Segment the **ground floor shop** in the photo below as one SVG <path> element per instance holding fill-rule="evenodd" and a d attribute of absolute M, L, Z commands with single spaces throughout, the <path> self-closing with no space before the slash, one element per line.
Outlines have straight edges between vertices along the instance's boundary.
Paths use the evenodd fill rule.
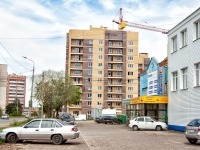
<path fill-rule="evenodd" d="M 128 118 L 134 118 L 138 116 L 149 116 L 157 120 L 163 121 L 167 122 L 168 106 L 168 97 L 166 96 L 140 96 L 142 97 L 138 97 L 129 99 L 127 99 L 123 102 L 126 103 L 126 114 Z"/>

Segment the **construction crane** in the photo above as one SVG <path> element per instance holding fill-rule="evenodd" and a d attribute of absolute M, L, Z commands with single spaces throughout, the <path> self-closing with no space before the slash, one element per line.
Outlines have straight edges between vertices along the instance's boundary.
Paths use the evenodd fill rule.
<path fill-rule="evenodd" d="M 121 30 L 125 28 L 127 26 L 138 28 L 143 29 L 154 31 L 164 33 L 162 34 L 167 34 L 169 30 L 165 29 L 158 28 L 153 26 L 149 26 L 135 23 L 132 23 L 127 21 L 123 21 L 122 8 L 120 8 L 119 19 L 119 21 L 113 20 L 113 22 L 117 23 L 119 25 L 119 29 Z"/>

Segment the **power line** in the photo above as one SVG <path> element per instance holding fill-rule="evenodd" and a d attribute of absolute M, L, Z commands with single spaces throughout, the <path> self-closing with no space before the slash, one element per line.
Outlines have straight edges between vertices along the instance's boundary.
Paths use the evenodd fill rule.
<path fill-rule="evenodd" d="M 35 40 L 40 39 L 54 39 L 63 38 L 67 38 L 65 37 L 61 37 L 47 38 L 43 38 L 37 37 L 39 38 L 0 38 L 1 39 L 24 39 L 22 40 L 31 39 L 37 39 Z"/>
<path fill-rule="evenodd" d="M 27 68 L 23 66 L 18 62 L 16 60 L 7 50 L 1 42 L 0 43 L 2 46 L 7 52 L 19 65 L 28 70 L 29 70 L 31 69 L 27 69 Z"/>
<path fill-rule="evenodd" d="M 18 72 L 14 70 L 14 68 L 12 68 L 6 60 L 1 53 L 0 54 L 7 63 L 9 66 L 9 68 L 10 66 L 12 70 L 13 69 L 13 71 L 17 73 Z"/>

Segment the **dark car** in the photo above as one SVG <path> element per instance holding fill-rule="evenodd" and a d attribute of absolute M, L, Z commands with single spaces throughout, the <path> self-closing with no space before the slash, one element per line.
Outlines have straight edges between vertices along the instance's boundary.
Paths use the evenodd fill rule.
<path fill-rule="evenodd" d="M 114 116 L 106 116 L 103 121 L 106 125 L 108 123 L 112 124 L 117 123 L 117 124 L 121 124 L 122 122 L 120 119 Z"/>
<path fill-rule="evenodd" d="M 95 122 L 100 123 L 104 123 L 104 118 L 107 116 L 98 116 L 100 117 L 96 117 Z"/>
<path fill-rule="evenodd" d="M 188 123 L 187 127 L 186 125 L 186 129 L 185 133 L 186 137 L 191 144 L 193 144 L 197 143 L 198 140 L 200 140 L 200 119 L 195 119 Z"/>
<path fill-rule="evenodd" d="M 66 123 L 71 125 L 75 125 L 75 121 L 74 117 L 67 113 L 63 114 L 62 113 L 61 120 L 66 122 Z"/>

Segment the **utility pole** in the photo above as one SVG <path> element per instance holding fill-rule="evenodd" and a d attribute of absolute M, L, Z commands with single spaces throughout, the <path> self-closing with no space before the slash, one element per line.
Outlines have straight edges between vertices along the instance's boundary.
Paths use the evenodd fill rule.
<path fill-rule="evenodd" d="M 41 118 L 43 118 L 43 90 L 44 86 L 43 88 L 44 82 L 44 72 L 42 72 L 42 85 L 41 98 L 42 103 L 41 106 Z"/>

